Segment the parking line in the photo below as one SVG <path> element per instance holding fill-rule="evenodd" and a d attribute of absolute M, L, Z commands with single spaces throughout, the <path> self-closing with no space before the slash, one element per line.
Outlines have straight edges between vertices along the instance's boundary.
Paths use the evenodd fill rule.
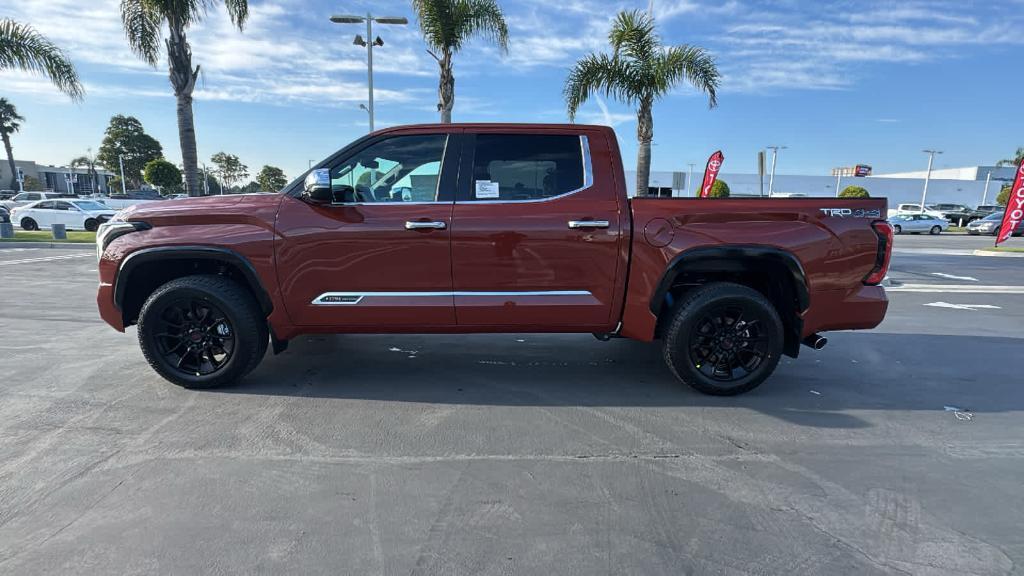
<path fill-rule="evenodd" d="M 95 255 L 91 253 L 81 253 L 77 254 L 44 257 L 34 258 L 29 258 L 14 260 L 0 261 L 0 266 L 41 262 L 57 261 L 64 260 L 87 257 L 95 257 Z"/>
<path fill-rule="evenodd" d="M 906 284 L 903 284 L 898 286 L 886 287 L 886 292 L 906 292 L 929 293 L 960 293 L 983 294 L 1024 294 L 1024 286 L 970 285 Z"/>

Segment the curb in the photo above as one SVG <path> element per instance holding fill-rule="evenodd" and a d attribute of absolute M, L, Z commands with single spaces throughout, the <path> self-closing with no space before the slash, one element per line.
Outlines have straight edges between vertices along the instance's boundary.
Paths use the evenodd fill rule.
<path fill-rule="evenodd" d="M 0 250 L 5 249 L 13 249 L 17 248 L 26 249 L 52 248 L 63 249 L 84 249 L 95 250 L 95 243 L 89 242 L 13 242 L 0 240 Z"/>
<path fill-rule="evenodd" d="M 1003 257 L 1020 258 L 1024 258 L 1024 253 L 1016 252 L 999 252 L 990 250 L 978 249 L 979 250 L 974 250 L 973 255 L 978 256 Z"/>

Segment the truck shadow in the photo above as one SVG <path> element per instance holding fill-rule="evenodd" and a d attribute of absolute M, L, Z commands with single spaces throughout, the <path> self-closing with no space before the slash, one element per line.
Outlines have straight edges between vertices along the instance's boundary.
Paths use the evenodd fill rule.
<path fill-rule="evenodd" d="M 663 363 L 659 345 L 622 340 L 601 343 L 586 335 L 373 335 L 307 336 L 296 339 L 285 354 L 266 357 L 261 367 L 236 386 L 216 390 L 220 393 L 268 395 L 439 404 L 516 406 L 695 407 L 747 408 L 802 426 L 829 428 L 856 428 L 870 425 L 849 410 L 941 410 L 948 404 L 980 412 L 1024 409 L 1024 391 L 1007 360 L 1020 350 L 1020 339 L 853 332 L 830 334 L 831 344 L 819 353 L 803 348 L 800 359 L 783 358 L 776 373 L 759 388 L 743 396 L 724 398 L 703 395 L 677 382 Z"/>

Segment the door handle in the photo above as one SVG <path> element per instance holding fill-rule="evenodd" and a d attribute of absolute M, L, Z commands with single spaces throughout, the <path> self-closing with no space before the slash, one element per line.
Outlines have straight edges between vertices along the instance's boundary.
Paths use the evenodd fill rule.
<path fill-rule="evenodd" d="M 609 221 L 605 220 L 584 220 L 580 221 L 576 220 L 568 221 L 568 228 L 572 229 L 589 228 L 609 228 Z"/>
<path fill-rule="evenodd" d="M 433 229 L 441 230 L 446 229 L 446 223 L 442 221 L 405 221 L 405 229 L 408 230 Z"/>

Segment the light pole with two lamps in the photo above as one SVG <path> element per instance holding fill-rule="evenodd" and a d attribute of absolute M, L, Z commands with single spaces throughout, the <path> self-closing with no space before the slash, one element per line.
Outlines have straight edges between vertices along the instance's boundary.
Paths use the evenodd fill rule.
<path fill-rule="evenodd" d="M 330 17 L 331 22 L 343 24 L 360 23 L 366 22 L 367 29 L 365 41 L 361 35 L 356 34 L 353 44 L 367 47 L 368 93 L 368 105 L 366 109 L 369 115 L 369 131 L 374 132 L 374 100 L 373 77 L 373 46 L 383 46 L 383 40 L 378 36 L 373 38 L 372 26 L 373 22 L 384 24 L 406 25 L 409 21 L 404 17 L 375 17 L 368 12 L 365 16 L 355 15 L 335 15 Z"/>

